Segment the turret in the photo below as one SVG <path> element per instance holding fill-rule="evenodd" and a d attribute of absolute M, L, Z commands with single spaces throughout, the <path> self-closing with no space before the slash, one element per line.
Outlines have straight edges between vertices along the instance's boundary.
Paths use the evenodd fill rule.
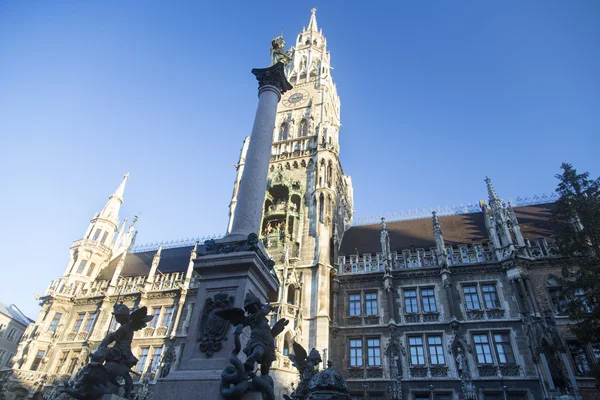
<path fill-rule="evenodd" d="M 112 194 L 100 213 L 96 213 L 90 222 L 83 238 L 74 242 L 71 248 L 71 254 L 70 261 L 65 271 L 64 276 L 69 276 L 74 279 L 79 280 L 89 280 L 94 278 L 97 273 L 102 268 L 115 256 L 120 253 L 113 251 L 119 248 L 115 245 L 124 237 L 124 229 L 125 221 L 119 229 L 119 213 L 123 200 L 125 186 L 130 174 L 125 174 L 123 180 L 113 194 Z"/>

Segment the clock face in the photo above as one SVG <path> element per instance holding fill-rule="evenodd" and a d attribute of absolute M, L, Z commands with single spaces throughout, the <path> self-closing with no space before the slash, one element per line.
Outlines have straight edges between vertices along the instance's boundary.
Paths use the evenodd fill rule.
<path fill-rule="evenodd" d="M 301 105 L 308 100 L 308 94 L 309 93 L 304 90 L 296 90 L 283 100 L 283 105 L 287 107 L 292 107 Z"/>

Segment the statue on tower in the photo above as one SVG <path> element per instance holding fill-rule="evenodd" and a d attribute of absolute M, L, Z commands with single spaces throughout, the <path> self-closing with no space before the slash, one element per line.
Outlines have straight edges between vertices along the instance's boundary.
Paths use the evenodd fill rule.
<path fill-rule="evenodd" d="M 276 64 L 280 61 L 285 67 L 289 64 L 292 58 L 294 49 L 293 47 L 286 51 L 285 48 L 285 41 L 281 35 L 271 40 L 271 47 L 270 51 L 271 57 L 271 66 Z"/>

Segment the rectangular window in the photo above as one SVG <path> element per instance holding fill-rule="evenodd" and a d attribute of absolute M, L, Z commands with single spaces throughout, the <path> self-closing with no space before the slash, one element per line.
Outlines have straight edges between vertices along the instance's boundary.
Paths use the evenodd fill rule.
<path fill-rule="evenodd" d="M 567 342 L 568 347 L 575 366 L 575 374 L 578 376 L 591 376 L 591 370 L 590 363 L 586 354 L 582 346 L 577 342 Z"/>
<path fill-rule="evenodd" d="M 161 307 L 157 307 L 152 309 L 152 313 L 153 317 L 151 321 L 149 321 L 148 326 L 154 328 L 155 328 L 159 325 L 158 324 L 160 317 L 161 311 Z"/>
<path fill-rule="evenodd" d="M 88 332 L 89 334 L 92 330 L 93 325 L 94 327 L 94 321 L 96 321 L 96 313 L 91 313 L 88 317 L 87 321 L 85 321 L 85 326 L 83 329 L 84 332 Z"/>
<path fill-rule="evenodd" d="M 34 359 L 30 368 L 31 371 L 37 371 L 42 360 L 45 355 L 45 351 L 43 350 L 39 350 L 36 355 Z"/>
<path fill-rule="evenodd" d="M 101 229 L 96 229 L 95 234 L 94 232 L 93 240 L 97 241 L 99 238 L 101 233 Z"/>
<path fill-rule="evenodd" d="M 493 284 L 483 284 L 481 287 L 483 299 L 484 299 L 485 306 L 487 309 L 500 308 L 500 304 L 499 299 L 497 293 L 496 286 Z"/>
<path fill-rule="evenodd" d="M 408 290 L 404 290 L 404 296 L 405 312 L 408 313 L 417 313 L 419 312 L 417 299 L 417 294 L 416 290 L 412 289 Z"/>
<path fill-rule="evenodd" d="M 380 338 L 367 338 L 368 361 L 368 366 L 381 366 L 380 342 Z"/>
<path fill-rule="evenodd" d="M 477 310 L 481 309 L 480 304 L 479 298 L 476 286 L 472 285 L 467 286 L 463 286 L 463 291 L 465 299 L 466 305 L 467 310 Z"/>
<path fill-rule="evenodd" d="M 484 399 L 487 400 L 504 400 L 504 397 L 502 393 L 484 393 Z"/>
<path fill-rule="evenodd" d="M 11 327 L 7 336 L 7 340 L 9 341 L 13 341 L 15 339 L 16 333 L 16 329 L 12 328 Z"/>
<path fill-rule="evenodd" d="M 550 287 L 548 289 L 554 308 L 555 313 L 559 315 L 565 315 L 568 313 L 567 306 L 568 303 L 562 287 Z"/>
<path fill-rule="evenodd" d="M 54 332 L 55 332 L 62 316 L 62 313 L 60 313 L 56 312 L 51 322 L 49 327 L 49 331 Z"/>
<path fill-rule="evenodd" d="M 350 354 L 350 366 L 354 367 L 363 365 L 362 356 L 362 340 L 356 339 L 351 339 L 349 344 Z"/>
<path fill-rule="evenodd" d="M 158 368 L 162 352 L 162 348 L 155 348 L 152 355 L 150 369 L 151 372 L 155 372 Z"/>
<path fill-rule="evenodd" d="M 499 364 L 515 364 L 515 359 L 510 341 L 509 333 L 494 333 L 493 338 L 496 351 L 496 354 Z"/>
<path fill-rule="evenodd" d="M 161 326 L 168 327 L 170 326 L 172 321 L 174 308 L 172 307 L 165 307 L 165 312 L 163 316 Z"/>
<path fill-rule="evenodd" d="M 118 328 L 119 323 L 117 322 L 116 318 L 113 317 L 111 321 L 110 328 L 109 326 L 109 331 L 116 331 Z"/>
<path fill-rule="evenodd" d="M 423 312 L 437 312 L 437 309 L 435 299 L 434 289 L 432 288 L 429 288 L 425 289 L 421 289 L 421 296 L 423 308 Z"/>
<path fill-rule="evenodd" d="M 349 315 L 352 316 L 359 316 L 361 313 L 360 308 L 361 308 L 360 304 L 361 304 L 360 294 L 350 294 L 349 297 Z"/>
<path fill-rule="evenodd" d="M 104 244 L 106 240 L 108 235 L 108 231 L 104 232 L 102 236 L 101 243 Z"/>
<path fill-rule="evenodd" d="M 409 337 L 409 345 L 411 364 L 417 366 L 421 365 L 425 365 L 424 351 L 423 344 L 423 337 Z"/>
<path fill-rule="evenodd" d="M 365 314 L 368 315 L 376 315 L 378 314 L 377 301 L 377 293 L 366 293 L 365 296 Z"/>
<path fill-rule="evenodd" d="M 136 365 L 136 371 L 141 374 L 144 370 L 145 365 L 148 357 L 149 351 L 149 347 L 145 347 L 140 349 L 140 352 L 138 358 L 138 362 Z"/>
<path fill-rule="evenodd" d="M 430 362 L 431 365 L 445 365 L 445 359 L 443 349 L 442 340 L 442 336 L 427 336 L 427 340 Z"/>
<path fill-rule="evenodd" d="M 591 343 L 593 355 L 597 363 L 600 364 L 600 343 L 593 343 L 592 345 Z"/>
<path fill-rule="evenodd" d="M 6 329 L 6 325 L 2 324 L 0 324 L 0 338 L 3 337 L 5 329 Z"/>
<path fill-rule="evenodd" d="M 475 346 L 477 356 L 477 360 L 479 364 L 493 364 L 493 360 L 488 336 L 487 334 L 474 334 L 473 339 Z"/>
<path fill-rule="evenodd" d="M 6 355 L 6 350 L 2 349 L 0 349 L 0 365 L 1 365 L 4 359 L 5 353 Z"/>
<path fill-rule="evenodd" d="M 70 359 L 69 364 L 67 371 L 68 374 L 72 374 L 76 368 L 80 352 L 73 352 Z"/>
<path fill-rule="evenodd" d="M 67 351 L 63 351 L 61 354 L 55 369 L 55 374 L 59 374 L 61 369 L 67 362 L 69 352 Z"/>
<path fill-rule="evenodd" d="M 82 274 L 84 270 L 87 263 L 87 260 L 82 260 L 79 265 L 75 273 Z"/>
<path fill-rule="evenodd" d="M 91 333 L 97 314 L 96 312 L 89 314 L 84 329 L 85 332 Z"/>
<path fill-rule="evenodd" d="M 86 276 L 91 276 L 95 268 L 96 264 L 92 262 L 88 268 L 86 272 Z"/>
<path fill-rule="evenodd" d="M 431 400 L 431 398 L 429 394 L 415 394 L 414 396 L 414 400 Z"/>
<path fill-rule="evenodd" d="M 528 395 L 525 393 L 507 393 L 507 395 L 506 399 L 509 400 L 526 400 L 528 399 Z"/>
<path fill-rule="evenodd" d="M 13 365 L 13 358 L 15 355 L 11 353 L 8 353 L 8 356 L 5 361 L 4 366 L 11 368 Z"/>

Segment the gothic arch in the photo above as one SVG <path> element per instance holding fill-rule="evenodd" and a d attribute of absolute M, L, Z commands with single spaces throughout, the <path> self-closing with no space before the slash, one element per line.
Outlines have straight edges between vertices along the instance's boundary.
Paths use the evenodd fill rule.
<path fill-rule="evenodd" d="M 297 136 L 300 137 L 304 137 L 308 136 L 308 125 L 307 120 L 303 118 L 298 126 L 298 132 Z"/>
<path fill-rule="evenodd" d="M 279 135 L 278 140 L 280 141 L 287 140 L 289 135 L 289 125 L 287 122 L 283 122 L 280 126 Z"/>

